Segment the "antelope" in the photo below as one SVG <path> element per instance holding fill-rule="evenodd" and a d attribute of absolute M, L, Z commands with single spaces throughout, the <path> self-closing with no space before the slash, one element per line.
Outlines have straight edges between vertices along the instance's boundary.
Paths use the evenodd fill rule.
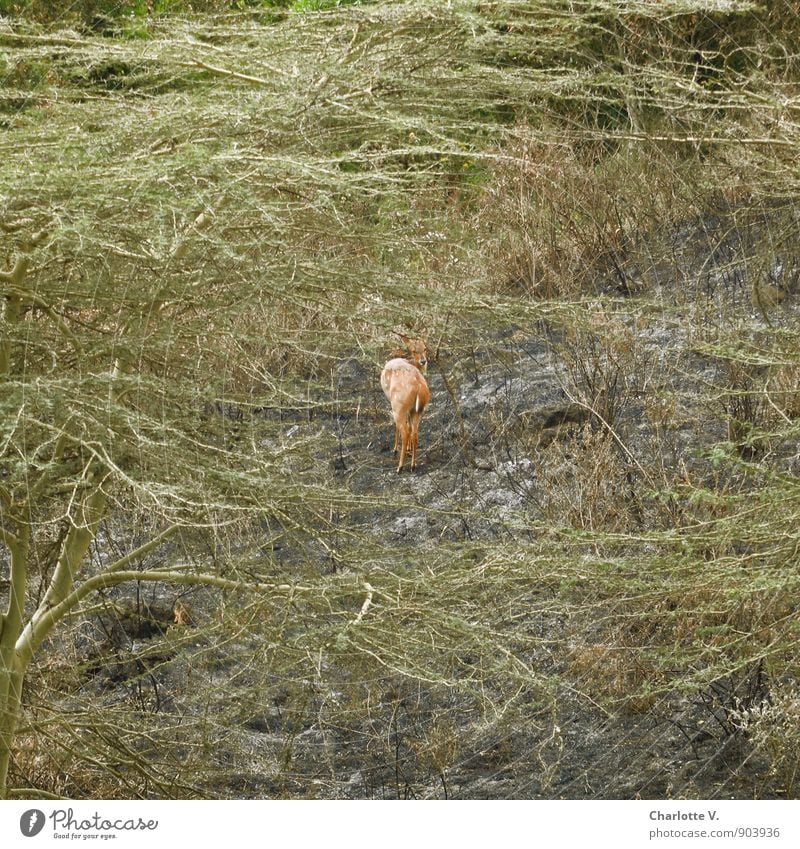
<path fill-rule="evenodd" d="M 422 415 L 430 396 L 429 389 L 423 374 L 427 367 L 427 349 L 423 339 L 410 339 L 402 334 L 398 334 L 404 343 L 408 353 L 407 357 L 397 356 L 386 362 L 380 377 L 381 386 L 391 405 L 395 428 L 394 453 L 400 448 L 400 452 L 397 473 L 401 472 L 409 446 L 411 450 L 411 470 L 415 470 L 419 426 Z"/>
<path fill-rule="evenodd" d="M 179 598 L 175 602 L 173 608 L 173 620 L 174 624 L 184 626 L 192 624 L 192 612 L 190 606 Z"/>

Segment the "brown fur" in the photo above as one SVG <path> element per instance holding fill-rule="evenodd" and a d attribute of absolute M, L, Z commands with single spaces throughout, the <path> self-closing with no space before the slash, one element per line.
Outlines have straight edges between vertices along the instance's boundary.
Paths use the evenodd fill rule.
<path fill-rule="evenodd" d="M 395 357 L 389 360 L 384 366 L 380 380 L 382 388 L 390 403 L 395 424 L 395 435 L 394 452 L 401 446 L 397 472 L 401 472 L 409 447 L 411 455 L 411 470 L 415 469 L 419 426 L 421 418 L 430 396 L 428 385 L 422 373 L 427 365 L 427 349 L 424 341 L 420 339 L 413 339 L 400 335 L 407 348 L 407 358 Z"/>
<path fill-rule="evenodd" d="M 173 620 L 176 625 L 188 626 L 192 624 L 192 614 L 191 607 L 186 603 L 180 599 L 177 599 L 174 604 L 173 611 Z"/>

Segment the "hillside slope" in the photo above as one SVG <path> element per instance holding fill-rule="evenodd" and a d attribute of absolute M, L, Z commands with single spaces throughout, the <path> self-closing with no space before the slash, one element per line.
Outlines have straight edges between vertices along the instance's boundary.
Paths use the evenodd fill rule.
<path fill-rule="evenodd" d="M 11 16 L 0 25 L 0 221 L 4 234 L 0 467 L 3 544 L 0 596 L 10 607 L 21 529 L 30 534 L 27 610 L 39 605 L 74 539 L 87 542 L 72 577 L 92 582 L 109 563 L 157 540 L 130 564 L 142 579 L 95 585 L 41 647 L 28 673 L 9 774 L 19 796 L 41 791 L 76 797 L 579 798 L 797 796 L 798 741 L 799 276 L 797 17 L 788 1 L 764 11 L 747 2 L 419 3 L 362 4 L 312 15 L 259 10 L 223 14 L 105 19 L 94 28 Z M 377 377 L 400 332 L 425 334 L 433 355 L 418 472 L 396 476 L 390 451 L 393 427 Z M 171 622 L 176 596 L 193 611 Z"/>

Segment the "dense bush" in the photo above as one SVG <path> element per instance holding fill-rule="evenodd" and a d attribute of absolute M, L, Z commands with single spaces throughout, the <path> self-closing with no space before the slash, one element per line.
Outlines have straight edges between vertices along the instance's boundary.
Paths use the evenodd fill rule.
<path fill-rule="evenodd" d="M 496 795 L 773 795 L 796 792 L 797 709 L 798 424 L 800 228 L 794 102 L 799 22 L 791 4 L 668 2 L 383 3 L 305 15 L 226 14 L 231 4 L 116 4 L 76 5 L 88 26 L 77 36 L 70 21 L 35 22 L 47 4 L 29 2 L 26 21 L 4 22 L 0 205 L 5 244 L 0 352 L 0 587 L 8 614 L 0 634 L 5 669 L 27 662 L 0 694 L 7 705 L 23 697 L 8 773 L 22 795 L 479 795 L 490 785 Z M 396 331 L 425 328 L 435 354 L 421 474 L 397 478 L 384 447 L 389 417 L 376 378 Z M 178 621 L 176 595 L 192 583 L 194 616 Z"/>

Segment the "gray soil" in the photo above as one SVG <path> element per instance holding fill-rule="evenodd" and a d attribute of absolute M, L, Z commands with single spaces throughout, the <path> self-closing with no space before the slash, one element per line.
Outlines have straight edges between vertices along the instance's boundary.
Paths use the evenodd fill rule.
<path fill-rule="evenodd" d="M 151 713 L 177 717 L 190 726 L 204 708 L 217 716 L 213 768 L 176 787 L 174 793 L 250 798 L 297 797 L 343 798 L 582 799 L 780 797 L 781 789 L 766 759 L 732 723 L 726 705 L 766 698 L 768 687 L 760 667 L 690 692 L 674 692 L 614 709 L 592 700 L 565 676 L 549 708 L 518 709 L 527 696 L 519 693 L 507 719 L 475 716 L 473 701 L 455 688 L 439 687 L 391 672 L 344 692 L 349 670 L 292 682 L 251 666 L 259 647 L 246 636 L 228 642 L 197 627 L 172 625 L 172 595 L 149 596 L 150 608 L 121 591 L 112 610 L 75 626 L 72 634 L 83 677 L 77 698 L 117 704 L 138 697 Z M 464 543 L 483 550 L 506 540 L 523 541 L 537 523 L 570 521 L 564 505 L 553 498 L 553 484 L 579 486 L 586 446 L 604 430 L 568 357 L 573 343 L 556 324 L 487 329 L 473 347 L 439 345 L 428 375 L 432 399 L 421 426 L 419 470 L 396 476 L 391 450 L 393 427 L 378 382 L 380 365 L 357 354 L 336 364 L 329 398 L 318 398 L 313 412 L 256 411 L 253 419 L 280 423 L 285 439 L 317 439 L 317 460 L 326 465 L 331 479 L 367 501 L 348 514 L 338 529 L 368 529 L 378 545 L 395 548 L 403 562 L 421 570 L 436 545 Z M 703 475 L 710 469 L 702 451 L 727 437 L 724 418 L 710 414 L 697 388 L 720 385 L 725 378 L 723 363 L 696 352 L 703 333 L 713 334 L 715 316 L 734 313 L 754 337 L 772 331 L 750 298 L 751 285 L 734 260 L 759 238 L 757 229 L 722 238 L 722 223 L 707 219 L 661 239 L 673 242 L 673 258 L 644 268 L 631 264 L 598 283 L 598 295 L 611 293 L 618 304 L 638 287 L 657 308 L 645 311 L 635 298 L 608 318 L 597 309 L 604 328 L 579 342 L 606 352 L 608 327 L 630 335 L 637 367 L 623 376 L 614 415 L 613 452 L 630 485 L 624 512 L 629 529 L 649 527 L 653 507 L 641 497 L 640 467 L 664 466 Z M 541 641 L 519 658 L 539 673 L 556 676 L 568 669 L 570 636 L 593 627 L 554 610 L 550 615 L 532 614 L 525 627 Z M 280 574 L 334 573 L 338 567 L 311 536 L 294 535 L 268 552 Z M 785 295 L 767 319 L 776 325 L 796 326 L 796 268 L 774 255 L 770 272 Z M 664 396 L 678 399 L 669 432 L 656 433 L 646 404 Z M 192 698 L 191 668 L 195 664 L 210 685 L 207 702 Z M 783 445 L 772 461 L 786 470 L 797 470 L 797 445 Z M 203 591 L 190 598 L 201 623 L 217 602 Z M 372 702 L 347 713 L 342 705 L 369 690 Z M 437 762 L 433 739 L 438 733 L 450 747 Z M 403 503 L 396 507 L 381 503 L 394 492 Z M 521 529 L 510 517 L 521 515 L 532 521 Z M 239 410 L 218 413 L 235 423 Z M 704 261 L 713 246 L 715 261 Z"/>

